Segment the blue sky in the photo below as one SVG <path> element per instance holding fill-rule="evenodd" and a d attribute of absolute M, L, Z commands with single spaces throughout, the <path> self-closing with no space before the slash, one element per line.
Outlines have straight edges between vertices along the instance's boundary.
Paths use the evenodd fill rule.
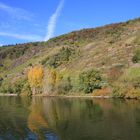
<path fill-rule="evenodd" d="M 52 37 L 79 29 L 95 27 L 117 22 L 124 21 L 135 18 L 140 17 L 140 0 L 0 0 L 0 45 L 20 43 L 38 41 L 43 41 L 47 40 Z"/>

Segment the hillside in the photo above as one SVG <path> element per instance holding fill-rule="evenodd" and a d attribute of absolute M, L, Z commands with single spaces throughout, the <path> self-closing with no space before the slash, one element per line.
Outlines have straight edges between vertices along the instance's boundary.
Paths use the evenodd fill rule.
<path fill-rule="evenodd" d="M 103 27 L 94 28 L 71 32 L 71 33 L 63 35 L 53 38 L 46 42 L 39 42 L 31 43 L 6 46 L 0 47 L 0 92 L 14 92 L 9 88 L 16 85 L 14 83 L 19 83 L 18 81 L 22 79 L 26 79 L 28 70 L 35 65 L 41 65 L 47 74 L 48 69 L 52 68 L 54 70 L 58 73 L 62 73 L 68 76 L 74 84 L 72 92 L 76 92 L 77 80 L 80 73 L 88 71 L 95 69 L 100 72 L 100 74 L 103 78 L 106 84 L 106 87 L 102 89 L 113 92 L 116 92 L 114 96 L 123 96 L 127 94 L 129 95 L 128 91 L 124 91 L 122 94 L 122 89 L 133 89 L 132 94 L 137 96 L 140 86 L 140 23 L 140 18 L 121 23 L 107 25 Z M 46 87 L 42 90 L 45 91 Z M 46 74 L 46 80 L 48 75 Z M 115 91 L 117 88 L 117 92 Z M 119 86 L 122 85 L 122 87 Z"/>

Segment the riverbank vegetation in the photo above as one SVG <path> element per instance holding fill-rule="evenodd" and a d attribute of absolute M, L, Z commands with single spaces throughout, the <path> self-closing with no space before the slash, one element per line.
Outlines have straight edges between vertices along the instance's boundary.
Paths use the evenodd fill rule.
<path fill-rule="evenodd" d="M 89 96 L 87 95 L 98 97 L 104 97 L 125 98 L 140 98 L 140 68 L 135 68 L 127 69 L 120 77 L 117 81 L 113 82 L 109 82 L 102 74 L 99 70 L 93 69 L 77 73 L 71 73 L 65 70 L 60 72 L 53 68 L 47 67 L 48 68 L 43 68 L 43 66 L 37 65 L 36 66 L 32 66 L 28 69 L 26 78 L 18 80 L 11 85 L 3 87 L 3 89 L 1 89 L 2 93 L 16 93 L 20 95 L 25 95 L 29 96 L 34 95 L 41 94 L 49 96 L 67 95 L 67 96 L 71 95 L 76 96 L 76 95 Z"/>

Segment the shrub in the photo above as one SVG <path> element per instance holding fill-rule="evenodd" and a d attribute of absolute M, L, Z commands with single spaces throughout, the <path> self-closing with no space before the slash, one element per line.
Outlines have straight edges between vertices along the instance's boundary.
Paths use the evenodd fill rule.
<path fill-rule="evenodd" d="M 21 94 L 24 88 L 24 87 L 27 83 L 27 79 L 18 79 L 18 80 L 13 83 L 12 82 L 12 87 L 13 93 L 18 94 L 18 95 Z"/>
<path fill-rule="evenodd" d="M 61 79 L 61 80 L 56 86 L 56 90 L 57 94 L 67 94 L 72 88 L 71 81 L 70 77 L 65 78 L 67 79 Z"/>
<path fill-rule="evenodd" d="M 126 82 L 133 83 L 134 81 L 138 81 L 140 78 L 140 68 L 138 67 L 131 67 L 133 68 L 126 69 L 120 79 L 121 81 Z"/>
<path fill-rule="evenodd" d="M 101 89 L 101 88 L 103 85 L 103 78 L 102 80 L 101 76 L 98 71 L 94 70 L 90 70 L 85 72 L 84 72 L 79 75 L 79 80 L 80 90 L 85 92 L 86 93 L 92 93 L 93 91 L 93 90 L 97 89 Z"/>
<path fill-rule="evenodd" d="M 49 59 L 49 57 L 46 58 L 41 61 L 41 65 L 45 65 Z"/>
<path fill-rule="evenodd" d="M 8 82 L 3 82 L 0 88 L 0 92 L 3 93 L 11 93 L 18 94 L 18 95 L 23 93 L 24 92 L 25 94 L 25 90 L 28 96 L 31 92 L 30 93 L 31 90 L 28 83 L 26 78 L 22 78 L 24 79 L 18 79 L 12 83 L 11 82 L 7 83 Z"/>
<path fill-rule="evenodd" d="M 136 90 L 140 88 L 140 68 L 138 67 L 131 67 L 133 68 L 126 69 L 124 72 L 124 73 L 119 80 L 117 84 L 118 85 L 112 88 L 114 88 L 114 92 L 115 94 L 113 95 L 120 97 L 125 97 L 126 94 L 130 96 L 130 95 L 132 92 L 131 93 L 129 92 L 133 89 L 137 89 Z"/>
<path fill-rule="evenodd" d="M 32 63 L 29 63 L 28 67 L 29 66 L 33 66 Z"/>
<path fill-rule="evenodd" d="M 1 87 L 0 88 L 0 92 L 3 93 L 14 93 L 13 89 L 10 83 L 2 83 Z"/>
<path fill-rule="evenodd" d="M 72 88 L 71 82 L 71 78 L 65 74 L 63 73 L 59 73 L 54 69 L 51 68 L 48 73 L 47 84 L 47 92 L 49 93 L 64 94 L 68 93 Z"/>
<path fill-rule="evenodd" d="M 21 93 L 22 95 L 31 96 L 32 94 L 32 92 L 30 86 L 28 82 L 26 82 L 22 88 Z"/>
<path fill-rule="evenodd" d="M 61 62 L 59 57 L 58 54 L 55 55 L 49 58 L 49 60 L 47 62 L 48 65 L 53 68 L 56 68 L 61 65 Z"/>
<path fill-rule="evenodd" d="M 138 51 L 137 49 L 132 59 L 133 63 L 138 63 L 140 60 L 140 48 Z"/>
<path fill-rule="evenodd" d="M 18 94 L 20 94 L 24 84 L 22 82 L 20 83 L 21 82 L 18 82 L 14 83 L 14 84 L 12 88 L 13 89 L 13 93 Z"/>
<path fill-rule="evenodd" d="M 2 85 L 3 79 L 4 78 L 0 77 L 0 87 Z"/>
<path fill-rule="evenodd" d="M 0 64 L 0 67 L 4 67 L 4 65 L 2 64 Z"/>
<path fill-rule="evenodd" d="M 60 52 L 62 62 L 63 61 L 69 61 L 70 57 L 72 53 L 72 49 L 68 48 L 64 48 L 64 46 Z"/>
<path fill-rule="evenodd" d="M 56 68 L 62 64 L 63 64 L 69 61 L 73 54 L 75 53 L 73 49 L 69 48 L 65 48 L 63 47 L 60 51 L 60 52 L 50 57 L 48 57 L 41 61 L 42 66 L 43 65 L 48 64 L 50 67 L 55 68 Z"/>
<path fill-rule="evenodd" d="M 130 90 L 129 91 L 126 95 L 125 98 L 136 99 L 140 98 L 140 88 L 134 89 L 136 88 L 133 88 Z"/>
<path fill-rule="evenodd" d="M 111 89 L 110 89 L 106 87 L 104 87 L 104 88 L 96 90 L 97 91 L 93 92 L 93 96 L 107 96 L 111 95 L 112 92 Z"/>
<path fill-rule="evenodd" d="M 113 88 L 113 97 L 118 97 L 116 98 L 120 97 L 118 98 L 124 98 L 126 93 L 126 87 L 124 85 L 118 84 L 116 85 L 114 85 Z"/>

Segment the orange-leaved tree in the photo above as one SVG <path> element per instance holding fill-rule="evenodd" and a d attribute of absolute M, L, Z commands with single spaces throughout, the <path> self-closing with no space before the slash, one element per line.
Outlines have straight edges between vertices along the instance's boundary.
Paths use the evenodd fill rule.
<path fill-rule="evenodd" d="M 42 86 L 43 82 L 44 72 L 43 68 L 40 66 L 35 66 L 31 68 L 30 69 L 28 72 L 28 81 L 32 90 L 33 95 L 34 94 L 42 92 L 41 91 Z"/>

